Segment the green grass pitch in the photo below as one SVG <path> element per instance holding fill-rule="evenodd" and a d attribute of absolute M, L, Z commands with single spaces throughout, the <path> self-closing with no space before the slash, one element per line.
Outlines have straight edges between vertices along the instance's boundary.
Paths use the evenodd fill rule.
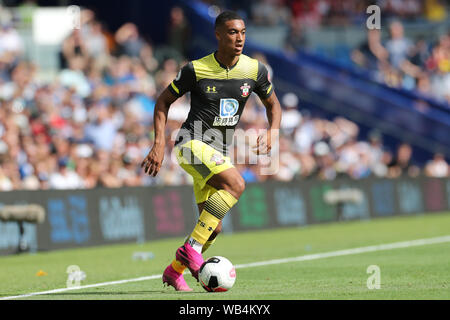
<path fill-rule="evenodd" d="M 285 300 L 316 299 L 450 299 L 450 242 L 442 243 L 302 261 L 243 268 L 238 268 L 235 286 L 230 291 L 223 293 L 208 293 L 187 273 L 185 278 L 194 291 L 186 293 L 175 292 L 172 288 L 164 288 L 160 278 L 32 296 L 20 299 L 89 299 L 176 300 L 180 299 L 199 300 L 254 300 L 281 299 Z M 220 235 L 216 243 L 204 256 L 222 255 L 228 258 L 235 264 L 244 264 L 275 259 L 280 259 L 360 247 L 450 235 L 450 213 L 431 214 L 325 224 L 301 227 L 238 233 Z M 159 275 L 171 261 L 183 238 L 177 238 L 137 244 L 117 245 L 0 257 L 0 298 L 56 289 L 65 288 L 68 275 L 65 271 L 69 265 L 78 265 L 86 274 L 86 279 L 80 283 L 85 285 Z M 371 265 L 376 265 L 380 267 L 381 289 L 368 290 L 366 283 L 369 275 L 366 268 Z M 132 254 L 137 251 L 152 251 L 155 258 L 148 260 L 132 260 Z M 36 276 L 39 270 L 46 271 L 46 276 Z"/>

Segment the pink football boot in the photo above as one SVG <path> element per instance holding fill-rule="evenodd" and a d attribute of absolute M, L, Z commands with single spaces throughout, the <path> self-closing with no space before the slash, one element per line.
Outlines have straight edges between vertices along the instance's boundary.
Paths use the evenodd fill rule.
<path fill-rule="evenodd" d="M 177 250 L 176 255 L 176 259 L 186 266 L 190 271 L 193 277 L 198 281 L 198 273 L 201 266 L 204 262 L 202 255 L 193 249 L 191 245 L 187 242 Z"/>
<path fill-rule="evenodd" d="M 179 273 L 174 270 L 171 264 L 165 269 L 165 270 L 162 277 L 163 284 L 166 284 L 174 287 L 176 291 L 192 291 L 192 290 L 187 284 L 182 274 Z"/>

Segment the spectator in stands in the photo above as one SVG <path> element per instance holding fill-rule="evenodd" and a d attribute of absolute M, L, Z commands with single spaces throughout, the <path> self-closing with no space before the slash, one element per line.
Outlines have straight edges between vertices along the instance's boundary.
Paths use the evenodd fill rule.
<path fill-rule="evenodd" d="M 191 41 L 191 27 L 184 14 L 184 11 L 180 7 L 176 6 L 171 9 L 170 14 L 170 24 L 168 30 L 168 34 L 167 39 L 168 45 L 178 52 L 182 57 L 188 57 L 188 47 Z"/>
<path fill-rule="evenodd" d="M 137 27 L 134 23 L 128 22 L 123 25 L 119 28 L 115 34 L 115 39 L 118 45 L 117 55 L 125 55 L 131 57 L 140 57 L 143 50 L 148 45 L 141 36 Z"/>
<path fill-rule="evenodd" d="M 0 164 L 0 191 L 10 191 L 14 189 L 13 185 L 10 179 L 5 171 L 6 168 L 3 167 L 3 163 L 1 166 Z"/>
<path fill-rule="evenodd" d="M 421 94 L 425 96 L 432 97 L 432 90 L 431 83 L 429 75 L 425 72 L 422 72 L 417 76 L 416 81 L 416 90 Z"/>
<path fill-rule="evenodd" d="M 427 19 L 434 22 L 440 22 L 445 20 L 447 16 L 447 14 L 445 6 L 445 0 L 425 0 L 424 3 L 424 12 Z"/>
<path fill-rule="evenodd" d="M 162 68 L 158 71 L 157 71 L 155 75 L 155 79 L 157 87 L 162 88 L 167 87 L 170 83 L 176 76 L 178 72 L 178 64 L 176 60 L 172 59 L 168 59 L 163 62 Z"/>
<path fill-rule="evenodd" d="M 324 141 L 319 141 L 314 145 L 313 150 L 313 154 L 315 158 L 317 167 L 317 177 L 322 180 L 333 180 L 337 177 L 337 173 L 335 165 L 336 163 L 335 155 L 333 153 L 329 145 Z"/>
<path fill-rule="evenodd" d="M 409 58 L 411 53 L 414 49 L 413 44 L 409 39 L 404 36 L 404 29 L 402 24 L 398 19 L 390 23 L 390 38 L 386 43 L 386 49 L 389 54 L 389 61 L 390 65 L 386 65 L 381 68 L 385 76 L 385 81 L 390 85 L 394 87 L 403 87 L 407 89 L 413 89 L 416 81 L 415 79 L 420 75 L 421 71 L 419 67 L 410 62 Z"/>
<path fill-rule="evenodd" d="M 89 54 L 84 41 L 83 40 L 81 31 L 78 29 L 74 29 L 67 38 L 63 41 L 60 53 L 60 69 L 70 68 L 69 64 L 69 60 L 77 56 L 80 56 L 84 58 L 88 58 Z"/>
<path fill-rule="evenodd" d="M 112 118 L 110 106 L 106 105 L 97 105 L 93 106 L 92 121 L 86 125 L 85 130 L 86 137 L 94 142 L 95 148 L 102 150 L 108 151 L 112 150 L 114 139 L 118 129 L 117 125 Z"/>
<path fill-rule="evenodd" d="M 284 44 L 285 48 L 283 49 L 289 54 L 296 54 L 300 50 L 304 50 L 306 47 L 306 40 L 301 23 L 297 19 L 292 18 L 289 25 L 289 30 L 285 39 Z"/>
<path fill-rule="evenodd" d="M 352 168 L 356 166 L 359 160 L 359 153 L 357 149 L 357 140 L 352 137 L 346 140 L 343 144 L 339 146 L 336 150 L 337 161 L 336 166 L 339 173 L 345 173 L 352 172 Z"/>
<path fill-rule="evenodd" d="M 400 69 L 407 58 L 410 51 L 413 45 L 411 41 L 405 37 L 403 25 L 400 21 L 397 20 L 392 22 L 389 26 L 390 36 L 389 40 L 386 42 L 385 47 L 389 54 L 389 61 L 392 66 L 397 69 Z"/>
<path fill-rule="evenodd" d="M 298 153 L 303 154 L 307 154 L 311 152 L 312 145 L 316 141 L 318 134 L 313 119 L 310 117 L 308 112 L 303 112 L 302 117 L 302 124 L 295 129 L 294 137 L 294 141 L 295 149 Z"/>
<path fill-rule="evenodd" d="M 68 166 L 68 162 L 65 158 L 58 161 L 58 171 L 51 173 L 49 177 L 49 187 L 53 189 L 75 189 L 84 188 L 84 184 L 83 181 L 77 173 L 73 169 Z"/>
<path fill-rule="evenodd" d="M 0 56 L 3 61 L 10 64 L 14 62 L 16 58 L 22 54 L 24 49 L 24 44 L 18 32 L 13 28 L 12 24 L 8 21 L 9 22 L 2 22 L 0 26 Z"/>
<path fill-rule="evenodd" d="M 283 114 L 283 118 L 281 122 L 281 128 L 282 133 L 288 136 L 292 135 L 294 131 L 300 124 L 302 120 L 302 116 L 299 110 L 298 102 L 299 103 L 298 97 L 295 94 L 290 92 L 284 95 L 282 99 Z"/>
<path fill-rule="evenodd" d="M 430 57 L 427 62 L 427 66 L 428 70 L 432 71 L 431 80 L 431 89 L 433 93 L 437 98 L 442 99 L 447 99 L 450 103 L 450 32 L 440 37 L 439 41 L 436 46 L 432 49 L 432 53 Z"/>
<path fill-rule="evenodd" d="M 423 70 L 426 66 L 426 63 L 429 58 L 431 53 L 431 49 L 425 38 L 421 36 L 417 40 L 414 45 L 410 50 L 408 53 L 408 59 L 411 63 L 420 68 Z"/>
<path fill-rule="evenodd" d="M 300 170 L 296 177 L 299 179 L 307 179 L 313 176 L 317 170 L 317 166 L 314 157 L 309 153 L 302 153 L 304 154 L 299 154 L 298 157 L 300 161 Z"/>
<path fill-rule="evenodd" d="M 60 83 L 64 86 L 70 89 L 74 89 L 79 96 L 83 98 L 87 98 L 91 92 L 91 88 L 87 79 L 84 72 L 86 65 L 86 59 L 81 55 L 74 55 L 69 58 L 68 63 L 68 68 L 62 70 L 59 76 Z"/>
<path fill-rule="evenodd" d="M 102 30 L 102 24 L 98 21 L 94 20 L 89 24 L 89 28 L 86 31 L 84 35 L 86 50 L 90 57 L 97 59 L 103 58 L 109 54 L 109 48 L 107 43 L 107 39 Z"/>
<path fill-rule="evenodd" d="M 377 3 L 381 8 L 381 10 L 385 16 L 389 18 L 392 17 L 399 17 L 403 19 L 413 19 L 417 17 L 421 14 L 423 10 L 421 0 L 383 0 L 381 1 L 377 1 Z"/>
<path fill-rule="evenodd" d="M 265 0 L 261 1 L 253 2 L 251 6 L 251 15 L 252 21 L 255 25 L 260 26 L 273 26 L 286 24 L 290 20 L 291 16 L 291 12 L 287 7 L 283 5 L 283 1 L 277 0 Z"/>
<path fill-rule="evenodd" d="M 413 150 L 410 144 L 406 143 L 401 143 L 398 148 L 396 155 L 388 166 L 389 167 L 388 172 L 388 177 L 392 178 L 396 178 L 400 176 L 407 175 L 413 177 L 419 175 L 420 169 L 416 165 L 412 163 L 412 154 Z"/>
<path fill-rule="evenodd" d="M 425 167 L 424 171 L 426 176 L 431 177 L 435 177 L 440 178 L 449 177 L 450 175 L 450 169 L 448 164 L 445 159 L 443 154 L 441 153 L 436 153 L 433 158 L 432 160 L 428 161 Z"/>
<path fill-rule="evenodd" d="M 389 54 L 387 50 L 383 46 L 381 40 L 381 34 L 380 30 L 376 29 L 369 29 L 367 32 L 367 39 L 357 48 L 352 51 L 352 60 L 358 65 L 362 67 L 370 70 L 374 70 L 378 69 L 380 63 L 384 65 L 387 61 Z"/>
<path fill-rule="evenodd" d="M 291 145 L 293 141 L 288 137 L 281 134 L 279 141 L 279 166 L 277 171 L 274 175 L 274 179 L 280 181 L 289 181 L 293 180 L 300 170 L 300 160 L 293 154 Z"/>
<path fill-rule="evenodd" d="M 328 4 L 333 4 L 325 1 L 307 0 L 292 0 L 290 5 L 294 19 L 301 22 L 306 27 L 317 27 L 321 24 L 324 13 L 329 10 Z"/>

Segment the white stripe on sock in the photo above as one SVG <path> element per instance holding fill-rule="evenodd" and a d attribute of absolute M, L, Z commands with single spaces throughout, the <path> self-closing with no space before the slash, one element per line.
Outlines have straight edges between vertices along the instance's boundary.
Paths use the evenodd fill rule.
<path fill-rule="evenodd" d="M 192 248 L 200 254 L 202 254 L 202 249 L 203 245 L 201 244 L 193 238 L 191 237 L 190 237 L 189 241 L 188 241 Z"/>

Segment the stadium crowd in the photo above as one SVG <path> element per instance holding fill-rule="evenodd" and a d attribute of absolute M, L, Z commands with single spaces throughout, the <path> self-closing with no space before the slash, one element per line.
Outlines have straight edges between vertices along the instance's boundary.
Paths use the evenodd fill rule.
<path fill-rule="evenodd" d="M 405 37 L 403 23 L 398 20 L 392 22 L 389 26 L 389 38 L 385 41 L 382 40 L 380 31 L 376 29 L 368 31 L 367 40 L 352 52 L 352 60 L 358 65 L 368 70 L 372 71 L 379 80 L 393 87 L 413 90 L 426 97 L 432 97 L 443 102 L 447 101 L 450 107 L 450 31 L 446 34 L 440 36 L 438 40 L 430 43 L 430 39 L 420 38 L 415 41 Z"/>
<path fill-rule="evenodd" d="M 38 67 L 23 58 L 24 48 L 23 40 L 12 24 L 3 22 L 0 33 L 0 191 L 17 190 L 91 188 L 100 187 L 115 188 L 124 186 L 171 185 L 190 184 L 192 179 L 178 165 L 171 154 L 175 131 L 179 128 L 189 112 L 189 95 L 182 97 L 173 104 L 169 112 L 166 134 L 167 139 L 165 160 L 158 176 L 154 178 L 145 175 L 140 165 L 153 142 L 153 114 L 156 96 L 176 77 L 179 68 L 184 64 L 185 46 L 173 45 L 160 50 L 144 39 L 134 23 L 126 23 L 114 33 L 109 32 L 96 18 L 94 11 L 82 10 L 82 29 L 73 31 L 61 45 L 60 61 L 61 67 L 56 81 L 42 83 L 37 77 Z M 412 147 L 403 143 L 394 154 L 384 149 L 380 136 L 374 132 L 368 141 L 358 140 L 359 128 L 355 123 L 340 117 L 330 120 L 315 117 L 300 109 L 298 97 L 290 93 L 280 97 L 284 109 L 280 141 L 279 170 L 272 175 L 262 175 L 259 164 L 237 166 L 247 182 L 262 181 L 269 179 L 286 181 L 314 177 L 321 179 L 333 179 L 341 175 L 357 179 L 371 176 L 396 177 L 405 174 L 416 176 L 420 174 L 439 177 L 450 176 L 450 167 L 440 153 L 422 169 L 412 163 Z M 265 110 L 258 98 L 253 94 L 249 100 L 239 125 L 241 129 L 264 128 L 266 124 Z M 176 39 L 187 37 L 189 33 L 189 24 L 178 7 L 171 11 L 171 26 L 167 43 L 180 44 Z M 267 63 L 262 55 L 257 55 L 260 60 Z"/>
<path fill-rule="evenodd" d="M 252 24 L 265 26 L 270 25 L 285 24 L 289 25 L 292 22 L 299 23 L 308 27 L 316 27 L 326 25 L 343 25 L 358 24 L 362 21 L 366 21 L 366 8 L 371 5 L 378 5 L 386 18 L 393 17 L 398 17 L 404 19 L 413 20 L 420 19 L 424 16 L 430 20 L 437 20 L 442 19 L 443 12 L 439 11 L 440 0 L 393 0 L 271 0 L 253 1 L 231 0 L 203 0 L 201 1 L 211 6 L 216 6 L 222 9 L 227 8 L 238 11 L 244 17 Z"/>

